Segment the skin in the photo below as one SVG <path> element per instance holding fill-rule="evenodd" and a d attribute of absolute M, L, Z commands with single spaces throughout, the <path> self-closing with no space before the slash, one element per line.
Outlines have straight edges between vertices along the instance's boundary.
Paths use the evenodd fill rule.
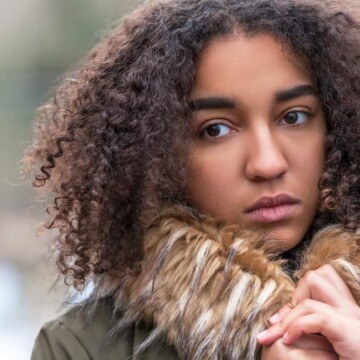
<path fill-rule="evenodd" d="M 274 358 L 272 352 L 282 349 L 290 349 L 309 334 L 321 334 L 320 342 L 326 339 L 331 346 L 328 350 L 330 356 L 336 355 L 335 359 L 346 360 L 355 360 L 360 358 L 360 346 L 359 342 L 360 330 L 360 310 L 347 286 L 331 265 L 325 265 L 314 271 L 308 272 L 300 281 L 293 296 L 293 300 L 296 305 L 292 310 L 288 306 L 284 307 L 269 320 L 274 325 L 259 335 L 258 341 L 261 345 L 265 345 L 263 352 L 263 360 Z M 286 357 L 275 357 L 282 359 Z M 318 342 L 317 346 L 321 346 Z"/>
<path fill-rule="evenodd" d="M 321 103 L 312 82 L 287 49 L 269 35 L 259 35 L 251 37 L 237 36 L 213 40 L 203 51 L 198 63 L 196 80 L 192 95 L 193 120 L 193 141 L 189 163 L 189 176 L 188 197 L 193 206 L 229 222 L 241 224 L 248 228 L 262 229 L 279 249 L 291 249 L 299 243 L 313 221 L 318 204 L 319 189 L 317 185 L 323 169 L 326 128 Z M 321 268 L 306 275 L 298 285 L 294 297 L 297 305 L 293 310 L 285 306 L 273 320 L 273 326 L 259 336 L 258 341 L 262 346 L 262 360 L 273 359 L 338 359 L 347 360 L 360 358 L 360 352 L 357 341 L 360 331 L 360 312 L 346 285 L 334 270 Z M 298 200 L 284 218 L 272 221 L 263 221 L 250 216 L 248 210 L 261 196 L 274 196 L 285 193 Z"/>
<path fill-rule="evenodd" d="M 193 112 L 193 146 L 189 163 L 189 182 L 188 195 L 193 206 L 229 222 L 242 224 L 247 228 L 259 228 L 266 231 L 270 239 L 275 239 L 278 247 L 286 249 L 294 247 L 303 237 L 313 220 L 317 207 L 319 191 L 317 185 L 323 169 L 324 158 L 325 124 L 321 103 L 311 80 L 300 67 L 292 61 L 290 56 L 277 41 L 267 35 L 248 37 L 240 35 L 224 39 L 215 39 L 204 49 L 198 63 L 196 81 L 193 89 L 192 98 L 196 106 Z M 258 199 L 264 196 L 275 196 L 279 194 L 288 194 L 300 202 L 291 209 L 289 216 L 279 221 L 263 222 L 254 220 L 246 211 Z M 308 90 L 300 91 L 287 99 L 277 99 L 280 93 L 299 87 L 306 86 Z M 222 99 L 222 103 L 209 104 L 213 98 Z"/>

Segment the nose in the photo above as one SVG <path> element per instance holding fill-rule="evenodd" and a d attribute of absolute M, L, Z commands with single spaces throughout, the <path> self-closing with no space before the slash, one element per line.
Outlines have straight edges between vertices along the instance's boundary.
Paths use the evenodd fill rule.
<path fill-rule="evenodd" d="M 279 178 L 288 171 L 288 164 L 280 139 L 277 138 L 275 133 L 268 128 L 263 128 L 261 129 L 257 129 L 253 132 L 253 136 L 250 135 L 249 140 L 249 153 L 245 171 L 246 175 L 250 180 L 255 181 L 267 180 L 268 181 Z"/>

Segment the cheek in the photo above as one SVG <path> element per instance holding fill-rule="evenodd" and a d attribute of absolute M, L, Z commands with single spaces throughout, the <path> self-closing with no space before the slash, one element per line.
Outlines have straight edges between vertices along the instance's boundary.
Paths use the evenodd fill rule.
<path fill-rule="evenodd" d="M 320 177 L 323 172 L 325 160 L 325 137 L 320 137 L 314 141 L 307 144 L 307 149 L 302 157 L 301 156 L 302 162 L 302 171 L 306 174 L 310 181 L 314 181 L 314 182 L 318 183 Z"/>
<path fill-rule="evenodd" d="M 325 135 L 323 136 L 318 136 L 308 140 L 305 146 L 298 148 L 302 151 L 296 151 L 293 155 L 295 167 L 294 174 L 297 178 L 297 183 L 303 194 L 304 201 L 307 203 L 309 212 L 317 208 L 319 191 L 318 184 L 323 171 L 325 159 L 324 153 Z"/>
<path fill-rule="evenodd" d="M 228 178 L 231 177 L 228 164 L 222 159 L 222 161 L 216 161 L 216 159 L 209 159 L 197 157 L 190 162 L 189 169 L 189 179 L 188 190 L 190 198 L 195 200 L 199 198 L 213 197 L 222 192 L 221 189 L 226 189 L 228 182 Z"/>
<path fill-rule="evenodd" d="M 218 151 L 196 154 L 189 160 L 189 177 L 187 194 L 190 203 L 204 211 L 221 216 L 225 210 L 221 208 L 230 203 L 229 199 L 234 198 L 235 192 L 239 185 L 239 178 L 240 170 L 238 157 L 233 153 L 229 156 L 224 156 L 224 153 L 218 149 Z"/>
<path fill-rule="evenodd" d="M 318 182 L 323 171 L 324 162 L 324 158 L 322 154 L 316 154 L 312 153 L 307 157 L 305 157 L 299 160 L 297 167 L 298 176 L 301 184 L 302 182 L 304 189 L 318 191 Z"/>

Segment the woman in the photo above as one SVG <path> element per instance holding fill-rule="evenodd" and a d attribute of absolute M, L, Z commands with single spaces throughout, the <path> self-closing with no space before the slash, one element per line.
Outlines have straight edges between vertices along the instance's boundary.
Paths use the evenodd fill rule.
<path fill-rule="evenodd" d="M 251 359 L 359 359 L 360 353 L 357 337 L 360 333 L 359 237 L 356 233 L 359 220 L 359 79 L 360 27 L 353 9 L 335 1 L 241 0 L 172 0 L 150 2 L 125 20 L 106 40 L 98 45 L 81 68 L 64 79 L 52 100 L 41 108 L 36 123 L 37 136 L 24 161 L 40 169 L 35 176 L 35 186 L 48 185 L 55 195 L 48 228 L 58 228 L 57 264 L 67 283 L 80 290 L 89 285 L 93 286 L 92 296 L 84 303 L 42 329 L 35 345 L 33 359 L 124 359 L 128 358 Z M 343 332 L 344 325 L 352 331 Z"/>

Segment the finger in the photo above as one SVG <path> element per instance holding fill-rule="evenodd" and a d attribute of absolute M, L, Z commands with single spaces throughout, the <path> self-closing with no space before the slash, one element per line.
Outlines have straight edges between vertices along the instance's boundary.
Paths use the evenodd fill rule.
<path fill-rule="evenodd" d="M 293 301 L 297 304 L 306 299 L 313 299 L 327 304 L 336 308 L 340 308 L 344 307 L 348 300 L 331 282 L 324 277 L 320 275 L 317 271 L 308 271 L 300 281 L 293 295 Z"/>
<path fill-rule="evenodd" d="M 314 359 L 319 360 L 331 360 L 338 359 L 338 355 L 330 351 L 325 351 L 329 348 L 318 348 L 315 345 L 314 348 L 306 348 L 305 343 L 301 344 L 297 342 L 292 345 L 285 345 L 280 339 L 270 346 L 263 346 L 261 352 L 261 359 L 272 360 L 276 359 L 279 360 L 295 360 L 306 359 L 310 360 Z M 301 340 L 306 337 L 308 336 L 304 336 Z M 304 345 L 304 347 L 301 346 Z"/>
<path fill-rule="evenodd" d="M 283 342 L 286 344 L 292 344 L 305 334 L 321 334 L 327 338 L 332 344 L 341 342 L 346 340 L 345 336 L 344 331 L 340 330 L 346 328 L 346 322 L 344 325 L 341 320 L 340 322 L 338 317 L 329 317 L 328 315 L 324 315 L 324 313 L 312 313 L 314 314 L 307 315 L 297 319 L 288 326 L 287 331 L 283 337 Z"/>
<path fill-rule="evenodd" d="M 287 332 L 290 325 L 295 322 L 300 318 L 315 313 L 323 313 L 329 317 L 334 316 L 334 310 L 329 305 L 313 300 L 309 299 L 305 299 L 293 309 L 288 312 L 284 317 L 282 321 L 272 326 L 258 336 L 258 342 L 262 345 L 268 345 L 272 343 L 281 337 Z"/>
<path fill-rule="evenodd" d="M 320 335 L 316 335 L 310 334 L 312 335 L 304 335 L 299 338 L 293 345 L 299 348 L 311 350 L 315 350 L 324 351 L 335 354 L 336 353 L 332 345 L 324 336 Z"/>
<path fill-rule="evenodd" d="M 309 299 L 305 299 L 298 304 L 294 309 L 287 313 L 278 325 L 278 326 L 283 328 L 287 331 L 290 324 L 294 322 L 298 319 L 307 315 L 315 313 L 321 313 L 325 316 L 337 316 L 334 313 L 334 308 L 324 303 L 315 300 Z"/>
<path fill-rule="evenodd" d="M 307 359 L 326 360 L 338 360 L 338 355 L 327 352 L 315 350 L 311 350 L 297 349 L 297 350 L 292 352 L 291 355 L 291 359 L 297 360 L 302 359 Z"/>
<path fill-rule="evenodd" d="M 347 285 L 338 273 L 334 268 L 334 267 L 329 264 L 326 264 L 317 269 L 316 272 L 323 277 L 329 281 L 338 291 L 340 293 L 350 301 L 356 304 L 356 302 L 350 290 Z"/>
<path fill-rule="evenodd" d="M 273 325 L 283 321 L 283 320 L 291 311 L 294 308 L 300 303 L 306 299 L 315 299 L 321 302 L 329 304 L 333 306 L 340 306 L 340 302 L 336 299 L 341 296 L 338 289 L 331 284 L 327 278 L 321 275 L 327 270 L 323 268 L 320 273 L 316 271 L 311 271 L 307 272 L 301 280 L 296 288 L 291 300 L 286 305 L 281 308 L 279 312 L 273 315 L 268 321 Z"/>
<path fill-rule="evenodd" d="M 291 311 L 291 307 L 289 303 L 286 304 L 286 305 L 282 307 L 279 311 L 269 318 L 269 323 L 272 325 L 274 325 L 278 323 Z"/>
<path fill-rule="evenodd" d="M 260 345 L 264 346 L 268 346 L 272 344 L 275 341 L 281 338 L 285 333 L 285 329 L 282 328 L 278 326 L 274 326 L 260 333 L 257 337 L 257 341 Z"/>
<path fill-rule="evenodd" d="M 292 299 L 296 304 L 307 298 L 312 298 L 328 304 L 338 308 L 343 307 L 341 308 L 347 307 L 351 304 L 356 305 L 356 302 L 351 293 L 349 288 L 336 271 L 331 265 L 327 264 L 314 271 L 309 271 L 299 283 L 296 289 Z M 276 324 L 283 320 L 286 315 L 290 313 L 291 307 L 290 308 L 288 303 L 269 319 L 269 323 L 272 325 Z"/>

